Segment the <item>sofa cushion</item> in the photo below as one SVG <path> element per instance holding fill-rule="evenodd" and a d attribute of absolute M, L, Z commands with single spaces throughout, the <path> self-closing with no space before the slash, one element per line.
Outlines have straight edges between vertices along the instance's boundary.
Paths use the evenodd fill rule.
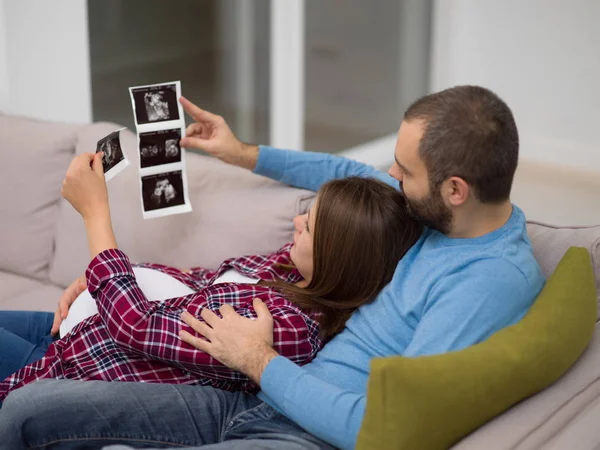
<path fill-rule="evenodd" d="M 590 254 L 596 281 L 598 308 L 597 317 L 600 318 L 600 225 L 588 227 L 559 227 L 532 221 L 527 223 L 527 228 L 532 244 L 535 256 L 545 276 L 548 277 L 554 270 L 558 263 L 569 247 L 574 246 L 578 246 L 586 248 Z"/>
<path fill-rule="evenodd" d="M 62 288 L 27 277 L 0 271 L 0 310 L 26 310 L 53 311 L 56 309 L 59 298 L 63 291 Z"/>
<path fill-rule="evenodd" d="M 125 129 L 121 134 L 122 147 L 132 165 L 108 182 L 112 220 L 117 241 L 121 249 L 126 252 L 133 262 L 154 262 L 185 268 L 196 266 L 215 268 L 226 258 L 248 254 L 259 254 L 273 251 L 292 239 L 293 229 L 292 219 L 301 211 L 305 211 L 314 194 L 310 192 L 288 187 L 239 168 L 230 166 L 215 159 L 190 152 L 186 153 L 189 196 L 194 212 L 143 221 L 140 197 L 139 165 L 136 136 Z M 85 270 L 89 261 L 87 241 L 81 218 L 66 201 L 62 201 L 56 235 L 56 250 L 50 274 L 51 280 L 57 284 L 68 285 Z M 84 128 L 78 138 L 77 153 L 94 151 L 98 140 L 119 127 L 115 124 L 99 123 Z"/>
<path fill-rule="evenodd" d="M 540 391 L 555 381 L 571 367 L 583 352 L 590 341 L 594 330 L 596 306 L 595 284 L 588 251 L 575 247 L 568 250 L 528 313 L 520 322 L 496 333 L 484 342 L 460 351 L 431 356 L 412 358 L 401 357 L 377 358 L 371 362 L 366 411 L 358 442 L 358 448 L 446 449 L 459 439 L 516 403 Z"/>
<path fill-rule="evenodd" d="M 0 116 L 0 166 L 2 170 L 3 194 L 0 198 L 0 269 L 40 279 L 46 278 L 52 255 L 56 221 L 58 217 L 61 183 L 73 155 L 79 126 L 40 122 L 28 119 L 5 116 Z"/>

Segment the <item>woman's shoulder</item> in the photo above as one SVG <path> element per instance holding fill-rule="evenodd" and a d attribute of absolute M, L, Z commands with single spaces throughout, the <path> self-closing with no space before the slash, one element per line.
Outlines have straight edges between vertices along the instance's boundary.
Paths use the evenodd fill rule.
<path fill-rule="evenodd" d="M 302 278 L 299 273 L 293 265 L 290 256 L 290 249 L 294 243 L 288 243 L 278 250 L 269 254 L 249 255 L 234 258 L 224 261 L 218 271 L 220 273 L 232 268 L 242 274 L 252 278 L 267 281 L 281 281 L 294 283 L 300 281 Z"/>

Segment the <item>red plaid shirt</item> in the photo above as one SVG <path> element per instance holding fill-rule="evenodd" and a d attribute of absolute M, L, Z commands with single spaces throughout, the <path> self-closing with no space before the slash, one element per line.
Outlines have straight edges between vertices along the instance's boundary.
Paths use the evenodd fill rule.
<path fill-rule="evenodd" d="M 282 355 L 300 365 L 311 361 L 322 346 L 315 316 L 307 315 L 273 288 L 261 285 L 230 283 L 210 285 L 216 278 L 231 268 L 246 276 L 270 281 L 277 280 L 294 283 L 303 279 L 297 271 L 282 269 L 279 264 L 290 264 L 289 254 L 291 243 L 271 255 L 234 258 L 224 262 L 216 272 L 196 267 L 189 273 L 161 265 L 142 265 L 172 276 L 197 292 L 188 296 L 160 301 L 149 301 L 138 287 L 129 259 L 121 250 L 113 249 L 104 251 L 91 261 L 86 272 L 88 289 L 96 301 L 99 313 L 84 320 L 67 335 L 51 344 L 46 354 L 42 359 L 23 368 L 0 383 L 0 401 L 12 390 L 43 378 L 210 385 L 227 390 L 253 390 L 257 387 L 245 376 L 228 368 L 205 353 L 179 339 L 180 330 L 194 331 L 181 320 L 180 315 L 185 309 L 201 320 L 200 313 L 204 307 L 216 312 L 223 303 L 233 306 L 239 315 L 250 318 L 257 318 L 251 302 L 256 297 L 265 302 L 274 318 L 274 348 Z"/>

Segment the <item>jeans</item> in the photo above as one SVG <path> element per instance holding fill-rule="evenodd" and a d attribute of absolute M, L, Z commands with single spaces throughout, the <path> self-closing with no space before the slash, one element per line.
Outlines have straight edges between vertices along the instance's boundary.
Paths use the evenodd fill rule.
<path fill-rule="evenodd" d="M 54 337 L 50 335 L 54 317 L 54 313 L 27 311 L 0 311 L 0 380 L 3 380 L 21 368 L 42 358 L 45 354 Z"/>
<path fill-rule="evenodd" d="M 100 449 L 121 450 L 135 448 L 164 448 L 243 449 L 333 449 L 330 445 L 311 435 L 264 403 L 253 394 L 223 391 L 209 387 L 139 383 L 60 380 L 41 380 L 10 393 L 0 411 L 0 448 L 13 450 L 28 449 Z"/>

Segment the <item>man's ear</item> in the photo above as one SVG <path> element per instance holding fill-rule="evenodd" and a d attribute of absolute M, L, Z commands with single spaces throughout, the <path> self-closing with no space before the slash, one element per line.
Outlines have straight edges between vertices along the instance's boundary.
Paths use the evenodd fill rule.
<path fill-rule="evenodd" d="M 443 183 L 441 189 L 442 197 L 449 206 L 455 207 L 460 206 L 466 202 L 471 193 L 471 189 L 468 183 L 463 179 L 459 177 L 451 177 Z"/>

